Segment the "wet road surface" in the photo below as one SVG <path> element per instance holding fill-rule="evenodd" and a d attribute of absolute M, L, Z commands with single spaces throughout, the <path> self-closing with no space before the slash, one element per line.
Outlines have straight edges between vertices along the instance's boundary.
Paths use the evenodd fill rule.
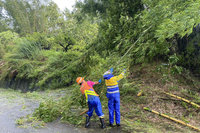
<path fill-rule="evenodd" d="M 40 101 L 37 100 L 24 97 L 25 94 L 20 93 L 16 91 L 10 90 L 0 89 L 0 133 L 95 133 L 93 132 L 100 133 L 106 133 L 104 132 L 111 133 L 121 133 L 121 131 L 119 128 L 115 128 L 103 130 L 99 128 L 97 128 L 98 124 L 91 124 L 91 128 L 90 129 L 82 128 L 77 128 L 73 126 L 61 123 L 59 120 L 49 123 L 46 124 L 44 128 L 35 128 L 31 126 L 25 127 L 23 128 L 16 124 L 16 120 L 27 115 L 33 113 L 34 109 L 38 107 Z"/>

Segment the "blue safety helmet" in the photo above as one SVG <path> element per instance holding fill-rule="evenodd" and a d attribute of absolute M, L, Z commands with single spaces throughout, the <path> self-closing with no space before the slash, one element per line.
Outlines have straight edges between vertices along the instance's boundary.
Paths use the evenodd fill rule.
<path fill-rule="evenodd" d="M 111 69 L 105 72 L 103 76 L 104 78 L 104 79 L 108 80 L 113 77 L 115 76 L 113 74 L 112 76 L 113 68 L 111 68 Z"/>
<path fill-rule="evenodd" d="M 103 75 L 103 78 L 107 80 L 109 80 L 111 78 L 115 76 L 111 74 L 105 74 L 107 75 Z"/>

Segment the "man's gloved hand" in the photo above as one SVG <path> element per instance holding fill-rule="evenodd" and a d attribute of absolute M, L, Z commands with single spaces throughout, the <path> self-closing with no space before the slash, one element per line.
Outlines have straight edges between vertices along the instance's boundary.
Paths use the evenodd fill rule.
<path fill-rule="evenodd" d="M 101 83 L 102 80 L 100 78 L 98 82 Z"/>
<path fill-rule="evenodd" d="M 112 75 L 113 69 L 114 68 L 110 68 L 110 71 Z"/>
<path fill-rule="evenodd" d="M 123 72 L 126 73 L 126 69 L 123 69 Z"/>
<path fill-rule="evenodd" d="M 121 73 L 124 77 L 125 76 L 126 70 L 127 69 L 123 69 L 123 72 Z"/>

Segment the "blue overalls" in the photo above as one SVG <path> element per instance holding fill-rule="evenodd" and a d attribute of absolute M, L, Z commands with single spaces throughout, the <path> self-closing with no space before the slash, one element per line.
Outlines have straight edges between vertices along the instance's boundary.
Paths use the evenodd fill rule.
<path fill-rule="evenodd" d="M 86 100 L 87 99 L 89 110 L 87 113 L 88 116 L 91 117 L 93 113 L 94 109 L 95 109 L 96 114 L 100 117 L 98 118 L 104 118 L 104 113 L 103 115 L 101 103 L 99 97 L 100 96 L 96 96 L 93 90 L 86 90 L 85 95 L 87 96 Z"/>
<path fill-rule="evenodd" d="M 107 74 L 102 77 L 104 77 L 107 88 L 107 92 L 106 95 L 108 99 L 108 103 L 109 115 L 109 120 L 110 124 L 113 124 L 114 122 L 114 113 L 115 111 L 115 116 L 116 124 L 120 124 L 120 95 L 119 90 L 118 81 L 122 79 L 124 75 L 124 73 L 122 73 L 118 76 L 114 76 L 111 74 Z"/>
<path fill-rule="evenodd" d="M 81 92 L 85 95 L 86 99 L 87 104 L 88 102 L 89 111 L 87 113 L 88 116 L 91 117 L 93 113 L 94 109 L 95 109 L 96 114 L 100 117 L 98 118 L 104 118 L 104 113 L 103 115 L 101 103 L 98 95 L 94 90 L 94 89 L 87 84 L 87 82 L 83 82 L 83 83 L 80 89 L 81 89 Z"/>

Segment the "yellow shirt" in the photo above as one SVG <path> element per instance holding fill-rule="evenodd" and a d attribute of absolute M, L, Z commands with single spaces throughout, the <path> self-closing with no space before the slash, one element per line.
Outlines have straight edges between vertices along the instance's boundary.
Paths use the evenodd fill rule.
<path fill-rule="evenodd" d="M 107 80 L 105 80 L 106 86 L 111 86 L 118 85 L 118 81 L 122 79 L 124 77 L 124 73 L 123 71 L 120 75 L 116 76 L 113 77 Z"/>

